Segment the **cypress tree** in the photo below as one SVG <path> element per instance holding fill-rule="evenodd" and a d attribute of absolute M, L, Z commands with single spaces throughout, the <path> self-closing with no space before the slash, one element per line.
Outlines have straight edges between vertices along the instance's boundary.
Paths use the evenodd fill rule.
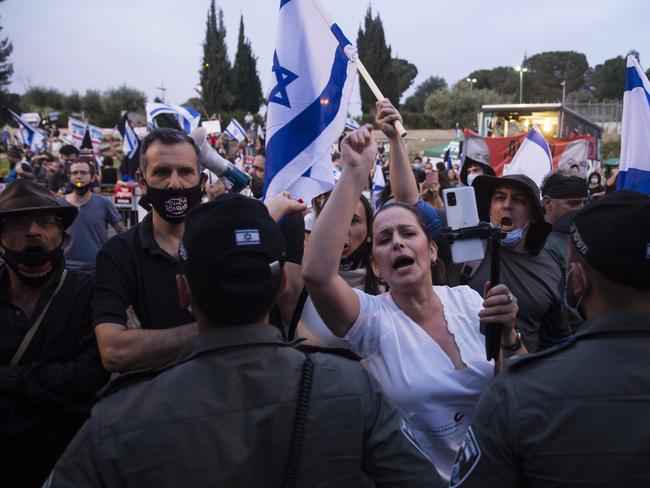
<path fill-rule="evenodd" d="M 219 9 L 218 16 L 214 0 L 212 0 L 208 13 L 206 24 L 206 35 L 203 47 L 203 59 L 200 71 L 201 100 L 206 111 L 210 114 L 231 109 L 233 97 L 229 89 L 229 83 L 231 67 L 227 54 L 227 48 L 225 43 L 226 31 L 223 21 L 223 11 Z"/>
<path fill-rule="evenodd" d="M 257 59 L 253 54 L 249 39 L 245 39 L 244 30 L 244 23 L 242 14 L 240 21 L 238 40 L 238 45 L 233 68 L 231 80 L 231 89 L 234 99 L 234 109 L 249 111 L 253 113 L 257 112 L 262 101 L 262 94 L 261 83 L 258 74 L 256 65 Z"/>

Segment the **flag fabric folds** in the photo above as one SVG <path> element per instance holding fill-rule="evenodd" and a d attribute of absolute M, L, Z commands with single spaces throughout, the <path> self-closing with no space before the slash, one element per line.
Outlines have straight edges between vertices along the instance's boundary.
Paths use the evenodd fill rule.
<path fill-rule="evenodd" d="M 161 103 L 150 102 L 146 104 L 146 113 L 148 126 L 152 129 L 159 127 L 156 117 L 163 114 L 167 114 L 171 116 L 175 119 L 182 130 L 187 134 L 199 127 L 200 119 L 200 115 L 197 111 L 190 107 L 178 105 L 165 104 Z"/>
<path fill-rule="evenodd" d="M 509 165 L 504 170 L 503 175 L 522 174 L 530 178 L 540 187 L 545 176 L 553 171 L 553 162 L 549 146 L 542 134 L 536 127 L 532 127 L 527 134 Z"/>
<path fill-rule="evenodd" d="M 383 172 L 381 163 L 381 159 L 377 156 L 374 171 L 372 181 L 372 193 L 374 202 L 375 211 L 379 209 L 379 196 L 386 184 L 385 179 Z"/>
<path fill-rule="evenodd" d="M 229 137 L 233 138 L 240 142 L 244 141 L 246 138 L 246 132 L 239 122 L 235 119 L 231 119 L 230 123 L 229 123 L 224 132 L 229 135 Z"/>
<path fill-rule="evenodd" d="M 139 139 L 130 123 L 128 119 L 128 113 L 125 113 L 118 124 L 118 129 L 123 139 L 123 149 L 124 155 L 130 159 L 134 157 L 139 146 Z"/>
<path fill-rule="evenodd" d="M 19 125 L 20 133 L 24 144 L 28 145 L 32 151 L 42 148 L 45 137 L 39 130 L 33 127 L 25 120 L 9 108 L 8 110 L 10 114 Z"/>
<path fill-rule="evenodd" d="M 331 146 L 338 138 L 345 127 L 350 97 L 356 74 L 355 58 L 356 50 L 337 25 L 331 21 L 320 5 L 314 0 L 281 0 L 280 5 L 275 52 L 273 56 L 273 85 L 268 98 L 265 185 L 265 196 L 267 200 L 283 191 L 289 191 L 294 198 L 300 198 L 308 202 L 315 196 L 330 190 L 334 184 L 330 153 Z"/>
<path fill-rule="evenodd" d="M 637 191 L 645 194 L 650 195 L 650 82 L 635 57 L 630 55 L 627 59 L 627 63 L 622 124 L 620 161 L 617 188 Z"/>

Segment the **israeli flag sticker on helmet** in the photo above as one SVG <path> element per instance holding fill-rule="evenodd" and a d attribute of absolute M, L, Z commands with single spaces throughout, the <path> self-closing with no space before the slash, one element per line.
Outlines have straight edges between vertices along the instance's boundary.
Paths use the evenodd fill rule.
<path fill-rule="evenodd" d="M 237 246 L 254 245 L 258 245 L 261 243 L 260 239 L 259 230 L 255 229 L 244 229 L 240 230 L 235 230 L 235 242 Z"/>

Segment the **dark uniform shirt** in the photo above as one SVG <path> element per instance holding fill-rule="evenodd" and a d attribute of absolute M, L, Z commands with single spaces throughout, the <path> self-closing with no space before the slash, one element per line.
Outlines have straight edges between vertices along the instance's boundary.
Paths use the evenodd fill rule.
<path fill-rule="evenodd" d="M 158 246 L 153 236 L 152 217 L 149 213 L 142 222 L 125 232 L 117 235 L 107 241 L 97 255 L 95 292 L 93 298 L 93 325 L 105 323 L 127 324 L 127 308 L 132 305 L 143 329 L 163 329 L 184 325 L 194 321 L 192 315 L 181 306 L 176 287 L 176 275 L 178 271 L 178 261 Z"/>
<path fill-rule="evenodd" d="M 587 322 L 566 345 L 540 353 L 519 358 L 486 389 L 478 405 L 476 415 L 461 447 L 452 472 L 451 486 L 491 488 L 525 487 L 650 487 L 650 424 L 647 420 L 650 404 L 650 314 L 615 314 L 596 318 Z"/>
<path fill-rule="evenodd" d="M 193 487 L 281 487 L 290 448 L 302 369 L 307 356 L 283 341 L 276 328 L 266 325 L 248 325 L 209 330 L 195 337 L 173 366 L 164 368 L 155 379 L 141 381 L 142 372 L 126 373 L 107 388 L 107 394 L 95 408 L 90 419 L 70 445 L 53 472 L 50 487 L 105 486 L 138 487 L 148 486 Z M 309 355 L 314 365 L 312 385 L 296 487 L 361 487 L 362 470 L 381 487 L 441 487 L 442 483 L 434 467 L 402 433 L 396 411 L 385 402 L 378 386 L 358 363 L 332 355 L 315 353 Z"/>
<path fill-rule="evenodd" d="M 92 291 L 92 275 L 69 271 L 62 287 L 54 298 L 35 335 L 16 366 L 9 364 L 29 328 L 40 314 L 59 282 L 62 266 L 42 294 L 31 317 L 27 317 L 21 309 L 10 303 L 6 287 L 6 268 L 2 266 L 0 273 L 0 486 L 39 486 L 86 417 L 95 394 L 109 378 L 102 366 L 91 324 L 90 299 Z"/>

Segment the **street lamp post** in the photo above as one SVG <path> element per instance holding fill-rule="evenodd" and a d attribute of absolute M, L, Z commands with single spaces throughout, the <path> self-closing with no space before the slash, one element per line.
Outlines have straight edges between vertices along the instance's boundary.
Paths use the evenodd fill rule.
<path fill-rule="evenodd" d="M 523 102 L 523 73 L 528 71 L 527 68 L 518 66 L 514 68 L 516 69 L 515 70 L 519 72 L 519 82 L 520 80 L 519 87 L 519 103 L 522 104 Z"/>
<path fill-rule="evenodd" d="M 470 90 L 471 92 L 473 88 L 473 84 L 477 82 L 477 79 L 468 77 L 466 80 L 469 84 L 470 82 Z"/>

